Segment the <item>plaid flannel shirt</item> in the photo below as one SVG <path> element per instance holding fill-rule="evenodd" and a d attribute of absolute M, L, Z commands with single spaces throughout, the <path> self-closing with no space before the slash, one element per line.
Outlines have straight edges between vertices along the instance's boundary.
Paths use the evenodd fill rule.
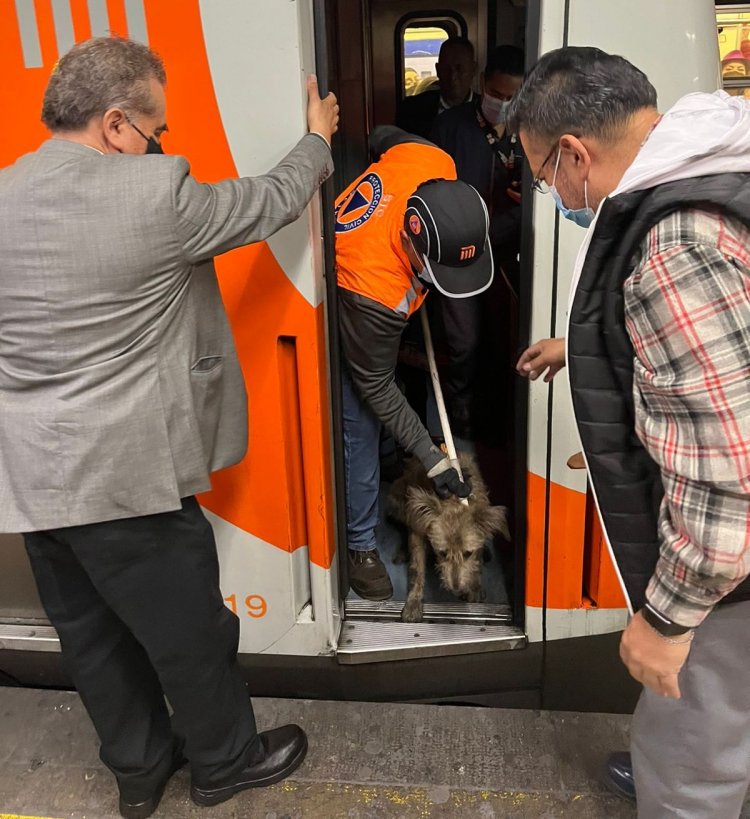
<path fill-rule="evenodd" d="M 686 210 L 674 214 L 654 226 L 637 254 L 635 270 L 624 285 L 626 327 L 635 350 L 634 392 L 637 436 L 660 467 L 665 494 L 660 513 L 660 558 L 647 590 L 647 600 L 658 611 L 683 626 L 698 626 L 715 605 L 750 573 L 750 231 L 739 222 L 706 211 Z"/>

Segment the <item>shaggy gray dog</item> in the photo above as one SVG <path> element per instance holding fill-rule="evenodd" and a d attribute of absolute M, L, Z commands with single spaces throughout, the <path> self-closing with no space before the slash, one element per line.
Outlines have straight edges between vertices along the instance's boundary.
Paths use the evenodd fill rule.
<path fill-rule="evenodd" d="M 481 598 L 481 573 L 485 543 L 497 532 L 510 540 L 505 507 L 490 505 L 486 486 L 472 457 L 462 452 L 459 459 L 464 477 L 472 487 L 472 493 L 467 506 L 454 496 L 444 500 L 438 497 L 420 462 L 415 457 L 406 462 L 403 475 L 393 484 L 389 497 L 389 514 L 396 520 L 405 525 L 408 531 L 408 557 L 409 561 L 408 594 L 401 616 L 403 622 L 418 622 L 422 620 L 427 551 L 428 543 L 433 547 L 442 587 L 469 602 L 479 602 Z M 405 552 L 396 558 L 395 562 L 405 562 L 407 556 Z"/>

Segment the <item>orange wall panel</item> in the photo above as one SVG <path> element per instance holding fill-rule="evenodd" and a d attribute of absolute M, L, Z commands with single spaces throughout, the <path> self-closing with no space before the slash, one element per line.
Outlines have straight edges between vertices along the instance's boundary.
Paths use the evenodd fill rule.
<path fill-rule="evenodd" d="M 249 453 L 241 463 L 214 476 L 213 491 L 200 498 L 205 506 L 233 524 L 288 552 L 300 547 L 304 532 L 309 542 L 311 560 L 324 568 L 331 565 L 334 547 L 324 307 L 313 307 L 293 286 L 264 242 L 227 253 L 215 264 L 249 394 Z M 150 45 L 164 58 L 167 74 L 167 119 L 170 131 L 163 138 L 165 152 L 186 156 L 197 179 L 209 182 L 238 175 L 225 134 L 205 48 L 198 0 L 145 0 L 145 14 Z M 25 68 L 14 0 L 0 0 L 0 107 L 6 118 L 0 143 L 0 168 L 33 149 L 50 136 L 39 120 L 43 93 L 58 55 L 50 0 L 34 0 L 43 67 Z M 284 439 L 290 421 L 283 422 L 279 402 L 286 400 L 280 381 L 277 353 L 278 340 L 282 335 L 295 340 L 299 404 L 298 411 L 302 440 L 302 464 L 289 465 L 285 456 Z M 86 0 L 71 0 L 74 33 L 79 40 L 91 34 Z M 110 29 L 117 34 L 128 34 L 123 0 L 107 0 Z M 304 510 L 301 514 L 298 498 L 293 509 L 285 486 L 304 486 Z"/>

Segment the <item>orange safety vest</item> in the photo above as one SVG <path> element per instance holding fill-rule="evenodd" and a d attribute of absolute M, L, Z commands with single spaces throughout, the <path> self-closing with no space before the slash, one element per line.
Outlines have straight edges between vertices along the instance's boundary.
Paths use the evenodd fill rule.
<path fill-rule="evenodd" d="M 454 162 L 448 154 L 434 146 L 411 142 L 398 144 L 390 148 L 338 197 L 335 204 L 337 281 L 340 287 L 371 299 L 408 318 L 421 306 L 426 294 L 413 273 L 411 265 L 401 245 L 400 233 L 409 196 L 425 181 L 441 178 L 455 180 L 457 176 Z"/>

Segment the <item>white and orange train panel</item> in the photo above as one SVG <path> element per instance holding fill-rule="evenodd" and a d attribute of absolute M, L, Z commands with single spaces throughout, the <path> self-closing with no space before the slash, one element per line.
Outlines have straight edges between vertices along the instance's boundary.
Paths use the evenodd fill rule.
<path fill-rule="evenodd" d="M 250 397 L 250 447 L 244 462 L 215 476 L 214 491 L 200 498 L 217 532 L 226 600 L 242 616 L 241 651 L 316 655 L 335 650 L 338 627 L 326 340 L 318 204 L 314 201 L 301 220 L 266 242 L 218 258 L 217 267 Z M 163 55 L 168 70 L 168 151 L 188 157 L 196 178 L 205 181 L 266 171 L 292 147 L 305 128 L 304 75 L 314 69 L 311 1 L 241 0 L 0 0 L 0 105 L 9 118 L 0 143 L 0 167 L 39 145 L 48 135 L 39 121 L 42 92 L 58 56 L 79 40 L 112 32 L 147 42 Z M 568 457 L 580 449 L 563 372 L 557 376 L 552 413 L 547 408 L 547 386 L 534 383 L 530 396 L 528 473 L 527 628 L 530 640 L 542 640 L 542 606 L 547 605 L 546 637 L 551 639 L 606 632 L 623 626 L 626 606 L 587 494 L 584 473 L 566 468 Z M 594 45 L 626 56 L 646 71 L 658 89 L 662 109 L 689 90 L 713 90 L 719 79 L 712 0 L 630 0 L 541 0 L 541 52 L 569 43 Z M 553 244 L 555 209 L 548 197 L 535 202 L 532 339 L 550 335 L 552 266 L 556 255 L 559 275 L 555 314 L 558 334 L 564 328 L 573 262 L 583 234 L 562 219 L 558 247 Z M 548 490 L 549 524 L 545 589 L 545 533 Z M 547 475 L 547 431 L 551 424 L 550 471 Z"/>
<path fill-rule="evenodd" d="M 223 594 L 241 618 L 241 651 L 316 655 L 333 651 L 338 633 L 330 452 L 330 428 L 319 206 L 316 199 L 299 221 L 281 231 L 268 242 L 237 250 L 217 259 L 217 269 L 249 392 L 249 453 L 241 463 L 214 476 L 213 491 L 200 498 L 214 526 L 220 551 Z M 163 56 L 168 74 L 166 151 L 187 156 L 196 179 L 206 181 L 265 172 L 286 154 L 306 131 L 305 75 L 314 71 L 312 3 L 261 0 L 0 0 L 0 104 L 7 118 L 0 147 L 0 167 L 36 147 L 49 135 L 39 121 L 43 90 L 56 60 L 73 44 L 94 35 L 119 34 L 147 43 Z"/>
<path fill-rule="evenodd" d="M 555 377 L 552 412 L 548 412 L 548 386 L 538 381 L 531 386 L 529 404 L 527 580 L 526 599 L 527 630 L 530 640 L 557 639 L 609 632 L 623 628 L 628 609 L 588 490 L 585 471 L 568 469 L 567 459 L 581 448 L 573 417 L 566 370 Z M 680 96 L 693 91 L 712 91 L 719 87 L 719 67 L 714 4 L 709 0 L 631 0 L 627 4 L 616 0 L 541 0 L 540 54 L 566 44 L 594 46 L 624 56 L 644 71 L 657 89 L 660 110 L 667 110 Z M 534 204 L 534 253 L 531 339 L 548 338 L 554 309 L 556 336 L 565 333 L 573 268 L 584 230 L 560 217 L 559 240 L 555 247 L 555 207 L 551 197 L 537 195 Z M 552 272 L 556 263 L 558 272 L 556 300 L 552 305 Z M 546 604 L 546 629 L 543 635 L 543 608 Z M 549 491 L 548 525 L 544 520 Z M 547 542 L 545 573 L 545 538 Z"/>

